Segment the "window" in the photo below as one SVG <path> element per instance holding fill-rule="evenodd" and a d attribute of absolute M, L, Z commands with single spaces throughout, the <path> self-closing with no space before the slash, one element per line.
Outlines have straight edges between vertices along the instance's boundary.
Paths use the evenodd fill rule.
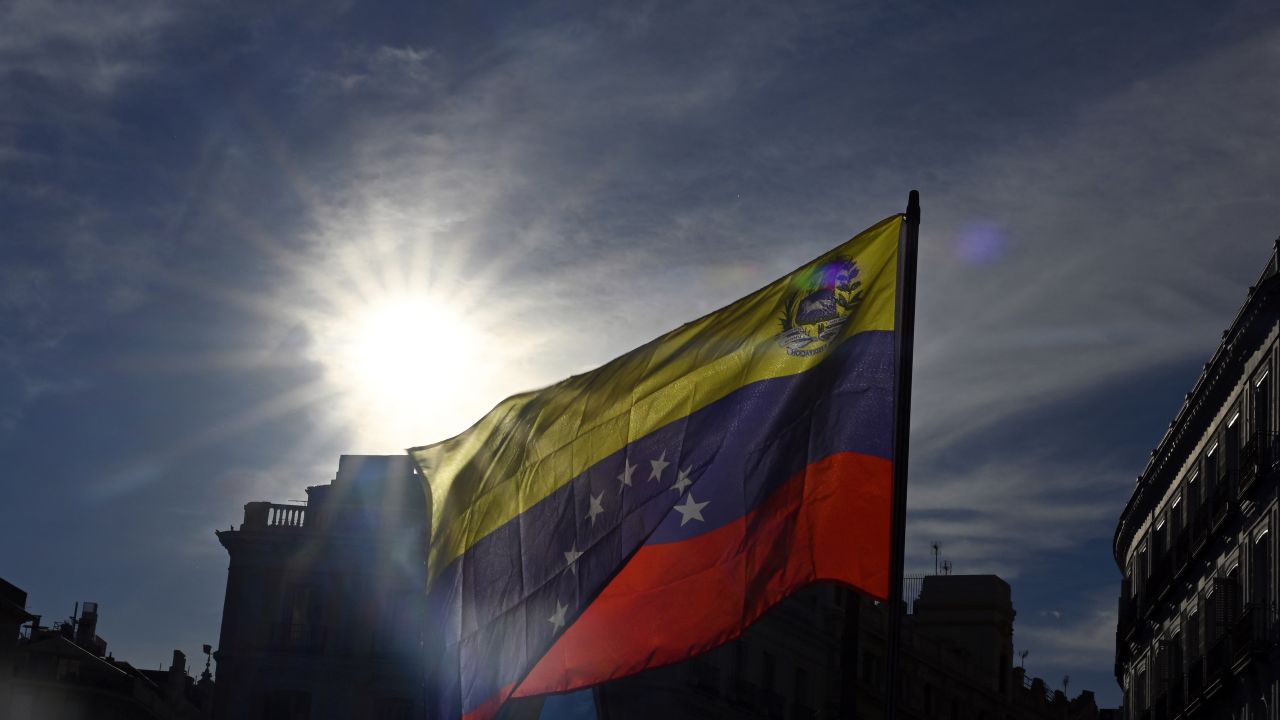
<path fill-rule="evenodd" d="M 1258 436 L 1266 436 L 1271 432 L 1270 393 L 1270 381 L 1269 374 L 1264 373 L 1261 378 L 1255 381 L 1250 404 L 1252 409 L 1251 418 L 1252 432 Z"/>
<path fill-rule="evenodd" d="M 290 587 L 283 600 L 281 611 L 281 621 L 272 627 L 271 643 L 274 648 L 307 652 L 319 652 L 323 649 L 324 629 L 321 624 L 322 594 L 317 586 L 306 584 L 297 584 Z"/>
<path fill-rule="evenodd" d="M 1228 423 L 1225 440 L 1226 444 L 1225 451 L 1225 469 L 1224 476 L 1234 481 L 1238 476 L 1241 442 L 1241 424 L 1239 420 L 1239 413 L 1237 412 Z"/>
<path fill-rule="evenodd" d="M 1145 593 L 1148 585 L 1147 580 L 1149 573 L 1148 553 L 1145 542 L 1139 549 L 1136 562 L 1135 588 L 1139 594 Z"/>
<path fill-rule="evenodd" d="M 1207 483 L 1211 484 L 1217 484 L 1219 472 L 1218 453 L 1218 447 L 1216 443 L 1206 453 L 1204 464 L 1204 475 Z"/>
<path fill-rule="evenodd" d="M 1182 518 L 1183 508 L 1181 503 L 1182 495 L 1176 495 L 1173 501 L 1169 513 L 1169 534 L 1171 538 L 1177 538 L 1181 535 L 1183 526 L 1183 520 Z"/>
<path fill-rule="evenodd" d="M 1194 611 L 1187 617 L 1184 627 L 1184 631 L 1182 635 L 1185 647 L 1185 656 L 1193 662 L 1198 660 L 1202 656 L 1200 628 L 1200 616 L 1198 612 Z"/>
<path fill-rule="evenodd" d="M 1270 538 L 1269 533 L 1265 532 L 1255 540 L 1250 559 L 1250 602 L 1264 608 L 1269 608 L 1271 594 L 1270 587 L 1271 582 L 1270 561 Z"/>
<path fill-rule="evenodd" d="M 79 679 L 81 667 L 80 660 L 64 658 L 58 658 L 55 670 L 55 676 L 58 681 L 75 681 Z"/>
<path fill-rule="evenodd" d="M 321 599 L 319 589 L 312 585 L 294 585 L 290 590 L 285 603 L 283 620 L 286 624 L 295 625 L 304 625 L 315 624 L 319 622 L 321 609 Z"/>
<path fill-rule="evenodd" d="M 1193 472 L 1189 478 L 1186 491 L 1188 506 L 1187 513 L 1197 512 L 1203 500 L 1203 494 L 1201 488 L 1202 483 L 1198 482 L 1200 476 L 1199 472 Z"/>

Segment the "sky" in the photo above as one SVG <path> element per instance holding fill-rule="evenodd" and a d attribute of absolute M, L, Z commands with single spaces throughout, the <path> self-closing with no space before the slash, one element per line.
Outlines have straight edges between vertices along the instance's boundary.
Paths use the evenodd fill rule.
<path fill-rule="evenodd" d="M 330 481 L 340 454 L 399 452 L 461 432 L 501 398 L 593 367 L 763 285 L 904 206 L 910 188 L 923 195 L 906 571 L 932 571 L 932 541 L 958 573 L 998 573 L 1014 586 L 1015 645 L 1030 673 L 1120 702 L 1111 669 L 1119 579 L 1109 542 L 1134 480 L 1272 252 L 1280 227 L 1280 11 L 1271 2 L 997 3 L 891 2 L 790 3 L 286 3 L 0 2 L 0 548 L 0 576 L 29 592 L 28 608 L 54 621 L 85 599 L 101 603 L 100 631 L 116 656 L 145 668 L 217 640 L 228 559 L 212 532 L 240 522 L 245 501 L 303 499 L 305 487 Z"/>

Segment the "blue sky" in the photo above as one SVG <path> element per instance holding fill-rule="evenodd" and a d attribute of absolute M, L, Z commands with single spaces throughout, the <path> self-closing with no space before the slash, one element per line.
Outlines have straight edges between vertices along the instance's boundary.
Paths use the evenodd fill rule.
<path fill-rule="evenodd" d="M 1118 579 L 1108 543 L 1132 482 L 1280 236 L 1280 94 L 1280 14 L 1269 2 L 1058 3 L 611 3 L 504 5 L 489 3 L 280 4 L 60 3 L 13 0 L 0 7 L 0 454 L 6 503 L 0 508 L 1 575 L 29 591 L 34 610 L 54 619 L 82 599 L 102 602 L 102 631 L 115 654 L 145 667 L 217 639 L 227 558 L 211 531 L 238 522 L 245 501 L 295 499 L 332 477 L 339 453 L 390 453 L 461 431 L 501 397 L 589 368 L 747 292 L 902 207 L 911 187 L 923 195 L 908 571 L 930 568 L 929 543 L 938 539 L 957 572 L 999 572 L 1015 587 L 1015 640 L 1030 672 L 1119 701 L 1110 669 Z"/>

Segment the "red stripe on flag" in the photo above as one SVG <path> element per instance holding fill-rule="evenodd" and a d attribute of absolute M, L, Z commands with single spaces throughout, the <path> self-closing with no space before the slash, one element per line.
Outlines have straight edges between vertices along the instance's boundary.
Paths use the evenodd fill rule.
<path fill-rule="evenodd" d="M 887 598 L 889 581 L 892 465 L 887 459 L 845 451 L 812 464 L 778 488 L 766 502 L 741 519 L 685 541 L 643 546 L 533 669 L 513 695 L 526 696 L 573 690 L 688 658 L 735 638 L 772 606 L 802 586 L 818 580 L 840 581 L 881 600 Z"/>
<path fill-rule="evenodd" d="M 513 684 L 509 684 L 501 689 L 497 694 L 462 716 L 461 720 L 490 720 L 496 716 L 510 695 Z"/>

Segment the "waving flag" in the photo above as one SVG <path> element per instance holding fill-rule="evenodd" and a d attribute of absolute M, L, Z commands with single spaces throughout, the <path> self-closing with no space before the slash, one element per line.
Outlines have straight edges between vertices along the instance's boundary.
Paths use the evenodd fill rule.
<path fill-rule="evenodd" d="M 758 292 L 685 325 L 597 369 L 541 390 L 508 398 L 465 433 L 441 443 L 409 450 L 425 475 L 433 505 L 428 598 L 444 649 L 430 681 L 442 717 L 491 718 L 509 697 L 572 690 L 692 656 L 734 638 L 767 609 L 797 589 L 816 580 L 838 580 L 882 600 L 889 594 L 895 351 L 894 327 L 899 239 L 904 217 L 896 214 Z"/>

